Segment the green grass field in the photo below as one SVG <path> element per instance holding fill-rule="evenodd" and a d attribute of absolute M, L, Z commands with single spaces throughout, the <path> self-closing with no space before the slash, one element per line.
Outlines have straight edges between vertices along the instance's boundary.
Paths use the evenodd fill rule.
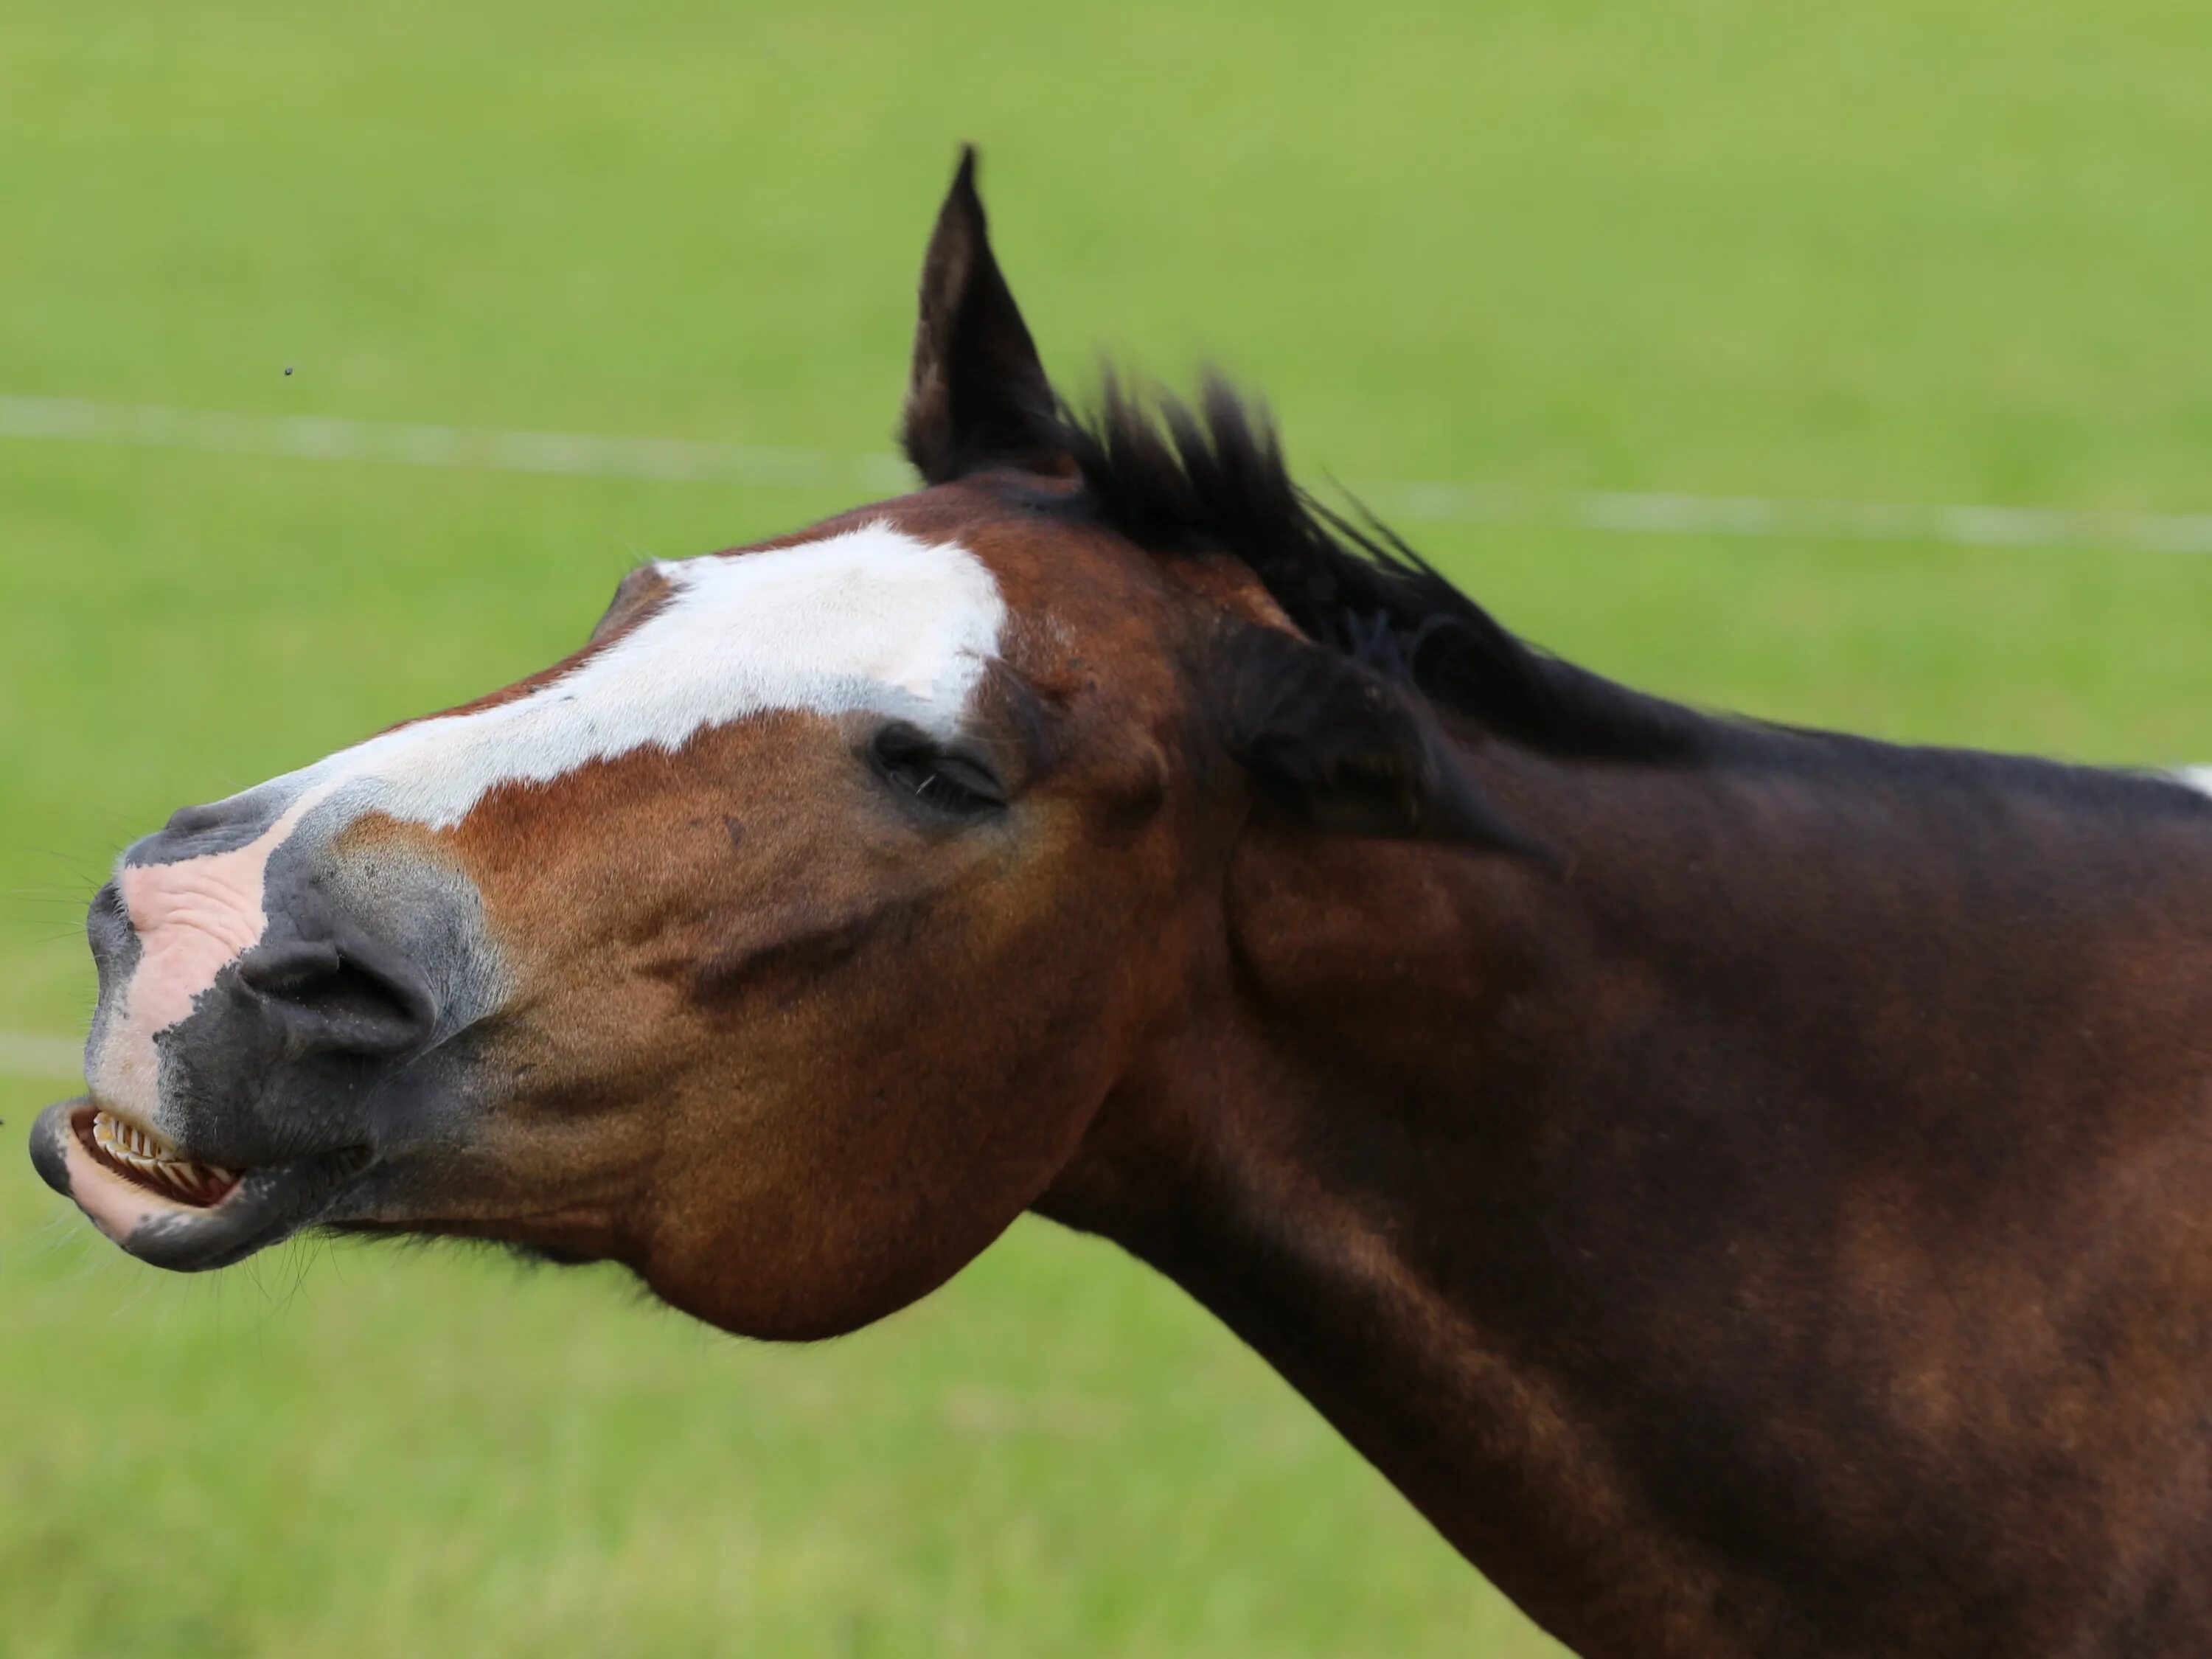
<path fill-rule="evenodd" d="M 0 0 L 0 393 L 879 451 L 898 401 L 920 245 L 960 137 L 982 141 L 1002 257 L 1062 380 L 1083 386 L 1101 349 L 1172 379 L 1214 361 L 1269 391 L 1299 458 L 1344 477 L 2169 511 L 2212 508 L 2212 17 L 2172 0 L 1896 0 L 1822 9 L 1754 3 L 1016 7 L 418 5 L 358 8 Z M 1551 1650 L 1266 1370 L 1171 1290 L 1104 1247 L 1026 1223 L 943 1295 L 869 1333 L 807 1352 L 739 1345 L 643 1304 L 613 1275 L 537 1273 L 455 1253 L 302 1246 L 208 1282 L 161 1279 L 103 1247 L 29 1173 L 21 1131 L 71 1079 L 10 1076 L 0 1097 L 0 1650 L 10 1655 L 1535 1655 Z M 544 477 L 0 440 L 0 1031 L 73 1034 L 89 1006 L 81 906 L 118 846 L 162 817 L 541 665 L 577 641 L 629 562 L 745 542 L 849 503 L 838 491 Z M 1426 526 L 1416 539 L 1509 620 L 1550 645 L 1656 690 L 1796 720 L 2114 760 L 2212 759 L 2212 562 L 2095 550 L 2025 552 Z"/>

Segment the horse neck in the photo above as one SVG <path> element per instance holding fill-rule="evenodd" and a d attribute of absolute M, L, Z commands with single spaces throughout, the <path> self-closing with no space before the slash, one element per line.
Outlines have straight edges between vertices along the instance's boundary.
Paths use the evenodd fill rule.
<path fill-rule="evenodd" d="M 1219 959 L 1162 1042 L 1108 1103 L 1080 1156 L 1040 1208 L 1115 1239 L 1182 1285 L 1268 1358 L 1465 1553 L 1554 1631 L 1589 1654 L 1728 1653 L 1771 1639 L 1792 1615 L 1775 1602 L 1758 1551 L 1714 1546 L 1733 1527 L 1817 1535 L 1830 1492 L 1765 1490 L 1765 1473 L 1726 1468 L 1713 1450 L 1734 1416 L 1774 1416 L 1798 1381 L 1773 1370 L 1851 1286 L 1808 1285 L 1853 1218 L 1904 1213 L 1899 1232 L 1928 1230 L 1926 1135 L 1940 1123 L 1948 1162 L 1936 1179 L 2008 1182 L 1962 1194 L 1990 1223 L 2033 1226 L 2086 1161 L 2055 1106 L 2049 1144 L 2031 1144 L 2021 1103 L 2089 1095 L 2088 1061 L 2110 1066 L 2124 1040 L 2108 1022 L 2097 1054 L 1984 1047 L 2023 1000 L 2039 1019 L 2063 1018 L 2165 902 L 2138 878 L 2164 855 L 2191 860 L 2199 895 L 2212 895 L 2202 822 L 2133 826 L 2116 860 L 2095 840 L 2100 825 L 2033 805 L 1992 830 L 1985 801 L 1947 844 L 1946 817 L 1911 785 L 1823 774 L 1559 766 L 1514 753 L 1484 754 L 1487 787 L 1560 856 L 1561 870 L 1449 849 L 1256 834 L 1229 871 Z M 1865 1221 L 1870 1259 L 1891 1248 L 1887 1219 Z M 2023 954 L 2006 937 L 2025 922 L 2043 948 Z"/>

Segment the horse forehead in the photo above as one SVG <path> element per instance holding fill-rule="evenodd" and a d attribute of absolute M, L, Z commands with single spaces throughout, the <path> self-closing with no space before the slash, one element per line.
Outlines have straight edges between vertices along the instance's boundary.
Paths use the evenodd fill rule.
<path fill-rule="evenodd" d="M 125 854 L 125 885 L 154 896 L 154 885 L 193 886 L 210 861 L 262 863 L 276 846 L 301 836 L 317 840 L 367 811 L 443 830 L 456 827 L 486 794 L 505 784 L 550 784 L 571 773 L 648 746 L 675 752 L 701 732 L 768 713 L 878 711 L 949 738 L 963 719 L 974 690 L 999 650 L 1007 609 L 991 568 L 953 538 L 927 539 L 877 521 L 816 540 L 655 565 L 663 592 L 638 618 L 568 665 L 483 702 L 405 724 L 211 807 L 190 809 Z M 173 881 L 150 873 L 181 866 Z"/>
<path fill-rule="evenodd" d="M 652 704 L 670 687 L 695 696 L 709 722 L 774 709 L 809 708 L 832 713 L 892 702 L 939 722 L 957 718 L 986 664 L 998 652 L 1007 606 L 989 565 L 956 538 L 924 539 L 885 522 L 875 522 L 827 538 L 744 553 L 712 556 L 656 567 L 670 590 L 665 599 L 563 679 L 571 693 Z"/>
<path fill-rule="evenodd" d="M 488 791 L 504 783 L 542 783 L 642 747 L 679 750 L 696 733 L 758 714 L 796 711 L 836 715 L 865 710 L 903 718 L 945 737 L 952 734 L 1000 642 L 1006 610 L 991 569 L 957 541 L 924 539 L 878 522 L 816 541 L 657 565 L 666 593 L 635 622 L 568 667 L 512 697 L 402 726 L 309 769 L 301 780 L 311 793 L 365 796 L 377 811 L 441 829 L 454 826 Z"/>

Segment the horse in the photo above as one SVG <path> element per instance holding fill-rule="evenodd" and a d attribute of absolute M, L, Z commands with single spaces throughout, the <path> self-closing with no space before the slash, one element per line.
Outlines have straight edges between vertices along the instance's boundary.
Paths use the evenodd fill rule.
<path fill-rule="evenodd" d="M 30 1142 L 37 1170 L 130 1255 L 186 1272 L 231 1264 L 301 1229 L 491 1239 L 555 1260 L 623 1262 L 661 1300 L 733 1334 L 799 1340 L 853 1330 L 927 1294 L 1028 1211 L 1107 1238 L 1178 1283 L 1274 1366 L 1470 1560 L 1551 1633 L 1588 1656 L 2185 1655 L 2212 1644 L 2212 799 L 2179 777 L 1886 743 L 1698 711 L 1614 684 L 1517 637 L 1371 518 L 1325 507 L 1294 484 L 1267 417 L 1217 380 L 1191 403 L 1108 386 L 1086 413 L 1054 391 L 994 252 L 967 151 L 928 240 L 902 435 L 921 487 L 754 547 L 635 568 L 580 650 L 523 681 L 170 820 L 124 853 L 87 924 L 100 979 L 82 1097 L 45 1111 Z"/>

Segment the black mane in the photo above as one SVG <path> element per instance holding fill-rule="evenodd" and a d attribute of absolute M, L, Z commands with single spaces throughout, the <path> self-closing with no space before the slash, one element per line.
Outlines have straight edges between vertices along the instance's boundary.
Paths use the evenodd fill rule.
<path fill-rule="evenodd" d="M 1082 480 L 1079 493 L 1042 498 L 1056 509 L 1091 516 L 1139 544 L 1164 553 L 1217 549 L 1244 562 L 1294 623 L 1308 635 L 1422 691 L 1438 709 L 1464 714 L 1498 735 L 1560 757 L 1638 762 L 1680 761 L 1711 753 L 1731 728 L 1728 723 L 1619 685 L 1551 655 L 1516 636 L 1379 521 L 1363 513 L 1358 520 L 1327 507 L 1291 478 L 1272 421 L 1220 380 L 1208 380 L 1196 407 L 1170 397 L 1139 400 L 1110 378 L 1094 416 L 1060 411 L 1058 437 Z"/>
<path fill-rule="evenodd" d="M 1554 757 L 1632 763 L 1749 765 L 1763 769 L 1836 769 L 1980 795 L 2027 789 L 2042 796 L 2205 812 L 2212 800 L 2158 774 L 2086 767 L 2033 757 L 1912 745 L 1701 711 L 1634 690 L 1558 658 L 1514 635 L 1364 508 L 1357 520 L 1323 505 L 1290 477 L 1272 421 L 1221 380 L 1208 379 L 1195 407 L 1173 397 L 1134 398 L 1109 375 L 1096 414 L 1057 411 L 1054 447 L 1074 463 L 1082 488 L 1036 498 L 1044 510 L 1081 514 L 1149 549 L 1166 553 L 1218 550 L 1241 559 L 1304 634 L 1422 692 L 1440 712 L 1464 716 L 1487 732 Z"/>

